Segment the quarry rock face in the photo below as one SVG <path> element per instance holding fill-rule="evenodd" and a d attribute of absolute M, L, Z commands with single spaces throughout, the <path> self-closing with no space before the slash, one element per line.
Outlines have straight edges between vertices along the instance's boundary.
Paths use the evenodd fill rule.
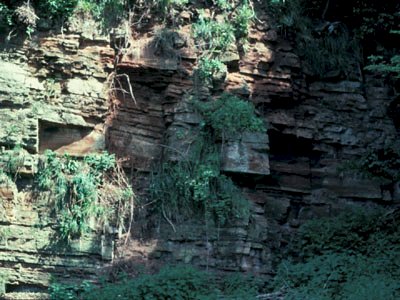
<path fill-rule="evenodd" d="M 19 287 L 47 287 L 50 276 L 73 276 L 84 270 L 87 276 L 93 275 L 99 267 L 112 258 L 112 241 L 105 241 L 101 234 L 95 233 L 74 242 L 67 253 L 53 246 L 54 224 L 47 203 L 32 201 L 30 190 L 37 157 L 47 149 L 76 156 L 107 150 L 123 158 L 126 167 L 146 178 L 162 158 L 174 161 L 180 160 L 191 140 L 190 132 L 201 122 L 201 118 L 186 101 L 188 95 L 195 93 L 204 98 L 218 95 L 222 89 L 253 102 L 260 117 L 268 124 L 267 133 L 244 133 L 239 139 L 225 141 L 222 146 L 222 171 L 235 177 L 251 207 L 250 218 L 207 232 L 203 226 L 190 221 L 174 229 L 166 222 L 149 237 L 154 246 L 139 254 L 147 259 L 188 263 L 228 271 L 249 271 L 267 274 L 273 273 L 276 255 L 303 221 L 325 216 L 334 215 L 350 206 L 396 205 L 400 202 L 398 186 L 367 179 L 353 170 L 340 171 L 344 163 L 358 160 L 368 151 L 377 150 L 397 142 L 398 131 L 387 111 L 393 99 L 391 88 L 369 74 L 348 79 L 339 77 L 316 79 L 305 74 L 302 63 L 290 43 L 279 38 L 275 32 L 252 29 L 247 52 L 239 54 L 234 48 L 224 59 L 228 66 L 225 80 L 214 87 L 198 87 L 192 79 L 197 53 L 186 27 L 177 31 L 171 54 L 162 52 L 153 43 L 154 35 L 139 32 L 125 53 L 116 61 L 116 51 L 107 39 L 88 40 L 79 34 L 61 35 L 40 35 L 22 44 L 3 46 L 0 56 L 0 146 L 10 150 L 18 144 L 27 151 L 31 163 L 27 165 L 23 181 L 17 185 L 13 182 L 0 182 L 0 273 L 7 275 L 0 279 L 0 292 L 18 292 Z"/>

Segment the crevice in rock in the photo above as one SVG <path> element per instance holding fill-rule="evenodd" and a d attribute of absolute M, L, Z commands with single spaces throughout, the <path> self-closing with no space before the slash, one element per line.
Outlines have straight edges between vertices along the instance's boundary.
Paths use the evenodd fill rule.
<path fill-rule="evenodd" d="M 43 153 L 47 149 L 58 151 L 64 148 L 64 149 L 76 142 L 83 139 L 89 135 L 92 130 L 92 128 L 71 125 L 60 124 L 39 120 L 39 153 Z"/>

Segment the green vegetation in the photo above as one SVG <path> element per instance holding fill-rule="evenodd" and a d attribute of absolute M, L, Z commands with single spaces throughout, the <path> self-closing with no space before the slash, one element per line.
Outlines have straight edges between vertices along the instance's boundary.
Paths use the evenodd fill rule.
<path fill-rule="evenodd" d="M 400 55 L 396 54 L 387 54 L 385 55 L 372 55 L 368 57 L 369 65 L 365 66 L 365 70 L 382 73 L 390 76 L 395 80 L 400 80 Z M 400 35 L 400 30 L 393 30 L 389 32 L 393 35 Z"/>
<path fill-rule="evenodd" d="M 7 239 L 11 236 L 11 232 L 10 228 L 9 228 L 2 226 L 0 229 L 0 244 L 5 244 L 3 243 L 7 244 Z"/>
<path fill-rule="evenodd" d="M 214 5 L 219 9 L 223 11 L 228 11 L 232 10 L 233 6 L 233 2 L 232 4 L 229 0 L 213 0 L 213 5 Z"/>
<path fill-rule="evenodd" d="M 134 195 L 132 190 L 122 171 L 117 164 L 114 156 L 106 153 L 99 155 L 94 154 L 86 156 L 81 161 L 68 155 L 58 156 L 53 152 L 47 150 L 39 167 L 39 171 L 36 177 L 37 183 L 40 190 L 49 192 L 49 199 L 53 200 L 54 213 L 55 213 L 59 222 L 59 229 L 61 237 L 67 240 L 79 236 L 90 229 L 90 223 L 92 218 L 96 218 L 97 224 L 116 226 L 123 226 L 124 217 L 128 209 L 129 205 L 133 205 Z"/>
<path fill-rule="evenodd" d="M 196 22 L 192 24 L 192 30 L 194 39 L 195 39 L 197 48 L 201 51 L 201 53 L 196 74 L 202 82 L 209 85 L 212 80 L 214 75 L 226 70 L 222 61 L 225 54 L 229 49 L 237 44 L 244 46 L 247 40 L 249 28 L 251 22 L 255 16 L 255 14 L 248 1 L 231 2 L 229 1 L 213 1 L 217 9 L 213 8 L 213 12 L 210 16 L 206 16 L 205 12 L 201 11 Z M 219 8 L 223 13 L 214 15 Z"/>
<path fill-rule="evenodd" d="M 247 39 L 248 33 L 249 35 L 249 30 L 250 22 L 254 19 L 255 15 L 254 11 L 253 10 L 250 6 L 248 2 L 249 1 L 243 1 L 242 5 L 239 6 L 236 10 L 236 14 L 233 20 L 233 24 L 235 31 L 235 35 L 237 39 Z"/>
<path fill-rule="evenodd" d="M 399 59 L 396 54 L 398 42 L 391 34 L 399 31 L 400 17 L 398 0 L 389 0 L 384 2 L 351 0 L 347 1 L 291 0 L 287 1 L 277 0 L 269 0 L 266 9 L 276 23 L 276 27 L 280 30 L 281 34 L 293 40 L 296 45 L 295 49 L 303 59 L 312 75 L 322 78 L 332 76 L 350 76 L 355 64 L 362 61 L 361 53 L 367 56 L 378 52 L 380 54 L 371 56 L 369 64 L 366 68 L 368 70 L 381 72 L 398 78 L 399 70 Z M 381 52 L 383 48 L 389 49 L 386 54 Z"/>
<path fill-rule="evenodd" d="M 304 18 L 315 20 L 314 24 L 316 29 L 323 25 L 334 25 L 338 23 L 345 24 L 355 35 L 359 39 L 367 43 L 379 43 L 388 36 L 385 35 L 390 31 L 398 29 L 400 15 L 398 14 L 399 4 L 397 0 L 389 0 L 382 2 L 373 0 L 363 1 L 358 0 L 338 1 L 298 0 L 291 0 L 287 1 L 279 0 L 267 0 L 269 9 L 273 14 L 278 16 L 278 24 L 286 23 L 291 26 L 297 26 L 304 21 Z"/>
<path fill-rule="evenodd" d="M 51 299 L 58 300 L 76 300 L 81 299 L 90 300 L 94 299 L 98 300 L 115 298 L 129 300 L 133 299 L 138 300 L 159 299 L 157 300 L 170 299 L 201 299 L 206 300 L 229 299 L 250 299 L 256 296 L 258 288 L 256 279 L 254 278 L 235 275 L 218 278 L 214 275 L 186 266 L 178 266 L 176 267 L 165 267 L 161 269 L 159 273 L 152 275 L 141 275 L 133 279 L 110 283 L 106 283 L 100 286 L 91 286 L 87 284 L 77 286 L 54 284 L 50 287 Z"/>
<path fill-rule="evenodd" d="M 229 21 L 225 19 L 221 22 L 216 20 L 214 20 L 201 14 L 198 19 L 196 23 L 193 24 L 193 36 L 196 40 L 198 42 L 197 46 L 204 51 L 207 50 L 213 54 L 220 54 L 226 51 L 231 44 L 235 41 L 235 31 L 233 25 L 231 25 Z"/>
<path fill-rule="evenodd" d="M 152 179 L 150 187 L 151 199 L 155 202 L 155 210 L 169 222 L 173 221 L 180 222 L 194 217 L 205 220 L 207 226 L 213 220 L 219 225 L 223 225 L 228 221 L 237 218 L 244 218 L 249 216 L 249 206 L 247 201 L 241 194 L 239 190 L 230 179 L 221 173 L 220 168 L 220 162 L 218 149 L 207 134 L 201 132 L 197 134 L 195 143 L 191 148 L 192 154 L 188 161 L 172 162 L 163 163 Z"/>
<path fill-rule="evenodd" d="M 0 172 L 2 178 L 4 178 L 0 181 L 7 182 L 6 177 L 10 180 L 15 181 L 17 177 L 19 172 L 24 165 L 25 159 L 25 152 L 21 146 L 17 144 L 12 150 L 8 150 L 0 149 Z"/>
<path fill-rule="evenodd" d="M 371 151 L 366 154 L 355 167 L 370 177 L 377 177 L 381 178 L 388 179 L 394 182 L 400 179 L 400 154 L 397 148 L 392 147 L 388 147 L 375 151 Z"/>
<path fill-rule="evenodd" d="M 42 0 L 37 2 L 37 6 L 36 8 L 41 18 L 53 20 L 67 20 L 72 14 L 79 1 L 79 0 L 64 1 L 62 0 Z M 90 2 L 90 0 L 84 0 L 81 2 Z"/>
<path fill-rule="evenodd" d="M 73 14 L 82 12 L 90 16 L 99 23 L 101 24 L 103 30 L 108 29 L 119 24 L 120 21 L 127 17 L 129 1 L 127 0 L 74 0 L 70 1 L 54 0 L 43 0 L 38 2 L 37 9 L 39 17 L 55 24 L 61 24 L 63 23 L 73 16 Z"/>
<path fill-rule="evenodd" d="M 78 3 L 77 10 L 81 9 L 83 11 L 89 14 L 91 14 L 96 21 L 101 24 L 103 32 L 109 33 L 110 29 L 116 27 L 121 24 L 123 20 L 127 20 L 128 18 L 130 3 L 132 1 L 126 0 L 78 0 L 81 2 Z"/>
<path fill-rule="evenodd" d="M 297 52 L 305 61 L 309 70 L 314 74 L 322 78 L 330 74 L 330 72 L 340 71 L 343 75 L 348 76 L 351 71 L 357 63 L 361 61 L 360 51 L 358 41 L 350 37 L 346 28 L 341 26 L 337 28 L 334 33 L 324 32 L 318 37 L 312 37 L 311 33 L 306 33 L 303 35 L 297 37 Z"/>
<path fill-rule="evenodd" d="M 213 220 L 219 225 L 223 225 L 228 221 L 249 216 L 249 207 L 248 202 L 242 195 L 231 179 L 221 173 L 220 150 L 216 143 L 222 139 L 239 139 L 241 133 L 248 131 L 252 132 L 265 131 L 263 123 L 255 114 L 255 110 L 252 104 L 230 94 L 223 94 L 219 99 L 211 102 L 204 102 L 194 101 L 193 104 L 205 120 L 196 131 L 191 132 L 190 137 L 195 136 L 190 144 L 189 157 L 184 157 L 178 162 L 169 162 L 162 164 L 153 177 L 150 189 L 152 201 L 156 202 L 155 209 L 168 221 L 180 221 L 194 217 L 200 217 L 209 222 Z"/>
<path fill-rule="evenodd" d="M 247 201 L 240 193 L 240 191 L 229 178 L 221 174 L 219 170 L 219 164 L 203 163 L 194 164 L 181 162 L 179 163 L 165 163 L 152 181 L 151 190 L 151 197 L 159 203 L 156 210 L 160 210 L 164 214 L 170 219 L 176 221 L 180 221 L 184 218 L 195 217 L 204 217 L 205 222 L 210 222 L 214 220 L 219 225 L 224 225 L 227 221 L 235 218 L 248 217 L 249 209 Z"/>
<path fill-rule="evenodd" d="M 382 43 L 383 39 L 386 39 L 389 32 L 398 29 L 400 18 L 400 14 L 398 13 L 399 3 L 397 0 L 388 0 L 383 2 L 377 1 L 368 1 L 351 0 L 351 1 L 342 3 L 338 9 L 346 9 L 348 12 L 348 16 L 346 22 L 350 24 L 354 28 L 355 34 L 366 44 L 371 43 Z"/>
<path fill-rule="evenodd" d="M 160 0 L 156 1 L 152 0 L 154 1 L 149 1 L 155 3 L 155 7 L 164 14 L 164 16 L 168 15 L 169 14 L 173 14 L 172 11 L 176 8 L 178 8 L 188 4 L 189 0 Z"/>
<path fill-rule="evenodd" d="M 92 289 L 93 289 L 93 285 L 89 282 L 87 281 L 83 281 L 82 283 L 78 285 L 70 284 L 63 284 L 55 282 L 52 283 L 49 288 L 50 298 L 52 300 L 72 300 L 85 299 L 79 296 L 79 295 L 84 294 L 89 294 Z"/>
<path fill-rule="evenodd" d="M 390 58 L 388 62 L 386 62 L 383 56 L 379 56 L 373 55 L 368 57 L 370 64 L 364 68 L 369 71 L 375 71 L 391 75 L 396 79 L 400 79 L 400 55 L 395 55 L 391 57 Z"/>
<path fill-rule="evenodd" d="M 30 36 L 36 29 L 39 22 L 47 28 L 49 26 L 62 25 L 76 12 L 83 12 L 90 15 L 99 22 L 102 23 L 103 29 L 118 24 L 122 19 L 127 17 L 127 7 L 130 1 L 126 0 L 71 0 L 67 1 L 61 0 L 39 0 L 35 1 L 18 2 L 12 0 L 10 4 L 0 4 L 0 29 L 13 31 L 22 29 Z"/>
<path fill-rule="evenodd" d="M 359 42 L 349 30 L 345 23 L 337 22 L 321 22 L 317 27 L 308 14 L 310 8 L 307 1 L 295 0 L 291 1 L 272 1 L 271 6 L 271 11 L 276 23 L 276 27 L 280 29 L 281 34 L 294 40 L 296 46 L 295 49 L 300 57 L 303 59 L 310 74 L 314 76 L 322 78 L 334 75 L 348 76 L 354 68 L 354 65 L 361 61 L 361 54 Z"/>
<path fill-rule="evenodd" d="M 203 117 L 206 123 L 218 137 L 235 138 L 239 138 L 240 134 L 246 131 L 253 132 L 265 132 L 266 130 L 265 126 L 262 120 L 256 116 L 254 105 L 250 101 L 245 101 L 229 93 L 223 93 L 221 97 L 214 101 L 205 102 L 195 101 L 194 104 Z"/>
<path fill-rule="evenodd" d="M 13 24 L 12 16 L 13 12 L 12 11 L 6 4 L 2 3 L 0 3 L 0 29 L 3 30 L 8 28 L 12 26 Z"/>
<path fill-rule="evenodd" d="M 357 210 L 350 213 L 343 214 L 336 218 L 328 218 L 310 221 L 301 227 L 299 237 L 292 245 L 291 250 L 294 255 L 291 260 L 286 260 L 281 263 L 274 284 L 277 288 L 285 287 L 288 292 L 286 299 L 394 299 L 400 299 L 400 247 L 398 242 L 400 238 L 400 230 L 398 212 L 385 213 L 381 212 L 368 213 Z"/>
<path fill-rule="evenodd" d="M 396 147 L 392 145 L 379 149 L 366 152 L 360 159 L 348 162 L 347 162 L 341 167 L 339 171 L 343 171 L 350 170 L 356 171 L 369 178 L 388 180 L 392 182 L 396 182 L 400 179 L 400 175 L 399 171 L 400 167 L 400 152 Z"/>
<path fill-rule="evenodd" d="M 7 30 L 13 27 L 17 24 L 24 28 L 25 32 L 28 36 L 35 30 L 37 20 L 39 19 L 31 5 L 27 2 L 15 7 L 10 8 L 5 4 L 0 3 L 0 29 Z"/>
<path fill-rule="evenodd" d="M 199 61 L 197 69 L 197 74 L 196 74 L 203 83 L 212 86 L 213 84 L 213 80 L 219 77 L 221 77 L 225 78 L 225 77 L 227 70 L 226 65 L 223 63 L 218 59 L 210 59 L 205 57 L 201 57 Z"/>

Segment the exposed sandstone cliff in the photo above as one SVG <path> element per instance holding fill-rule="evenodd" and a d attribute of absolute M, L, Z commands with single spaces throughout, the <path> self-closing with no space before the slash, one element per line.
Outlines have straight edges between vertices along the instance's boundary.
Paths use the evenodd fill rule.
<path fill-rule="evenodd" d="M 186 146 L 176 135 L 197 125 L 200 121 L 194 110 L 185 103 L 186 95 L 197 92 L 203 97 L 227 91 L 253 102 L 268 126 L 267 135 L 248 134 L 238 141 L 227 141 L 223 154 L 223 169 L 234 178 L 251 204 L 251 217 L 209 232 L 197 222 L 176 225 L 176 232 L 164 219 L 157 229 L 150 224 L 144 226 L 148 232 L 142 236 L 140 221 L 132 230 L 138 239 L 125 246 L 120 259 L 127 260 L 136 257 L 188 263 L 231 271 L 253 271 L 265 274 L 272 273 L 277 254 L 288 242 L 298 226 L 306 220 L 335 214 L 349 206 L 396 206 L 400 200 L 399 184 L 366 179 L 355 171 L 337 171 L 345 162 L 359 159 L 367 150 L 376 150 L 397 142 L 398 132 L 387 111 L 393 100 L 392 90 L 383 81 L 361 71 L 358 65 L 346 79 L 337 75 L 321 80 L 308 76 L 291 43 L 279 37 L 276 31 L 260 16 L 265 25 L 257 24 L 251 28 L 247 52 L 232 48 L 223 58 L 228 67 L 225 80 L 213 86 L 199 88 L 192 79 L 198 53 L 190 34 L 190 25 L 185 25 L 175 32 L 172 54 L 160 53 L 153 43 L 158 24 L 135 31 L 129 39 L 130 47 L 121 51 L 115 45 L 115 39 L 85 38 L 79 33 L 60 35 L 41 34 L 20 44 L 9 44 L 2 48 L 0 64 L 0 144 L 8 149 L 19 143 L 30 153 L 22 177 L 17 184 L 0 185 L 0 229 L 10 232 L 0 239 L 0 267 L 8 274 L 3 287 L 7 292 L 18 291 L 19 286 L 44 288 L 50 275 L 75 274 L 83 270 L 92 275 L 102 263 L 100 258 L 111 259 L 113 249 L 109 243 L 96 234 L 73 245 L 74 252 L 48 252 L 55 221 L 50 218 L 45 203 L 32 202 L 29 194 L 37 155 L 48 148 L 78 156 L 106 149 L 126 159 L 126 167 L 137 172 L 137 188 L 145 191 L 147 182 L 139 184 L 152 170 L 152 166 L 162 158 L 177 159 L 169 149 L 181 149 Z"/>

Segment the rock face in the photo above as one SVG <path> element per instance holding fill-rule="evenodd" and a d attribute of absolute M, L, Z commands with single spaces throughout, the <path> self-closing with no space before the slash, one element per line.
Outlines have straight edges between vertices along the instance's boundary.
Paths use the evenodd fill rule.
<path fill-rule="evenodd" d="M 361 75 L 357 67 L 347 79 L 339 76 L 322 79 L 312 79 L 302 68 L 302 63 L 289 42 L 280 39 L 271 28 L 268 32 L 251 31 L 248 51 L 241 56 L 229 55 L 224 60 L 228 66 L 228 73 L 221 89 L 228 91 L 253 102 L 268 126 L 268 136 L 246 135 L 236 141 L 228 141 L 223 145 L 222 170 L 239 178 L 243 191 L 251 204 L 251 217 L 226 228 L 206 230 L 201 225 L 188 223 L 177 227 L 175 232 L 167 222 L 159 230 L 155 237 L 158 241 L 150 254 L 151 258 L 189 263 L 225 270 L 255 271 L 262 273 L 273 272 L 276 255 L 288 242 L 300 224 L 307 220 L 324 216 L 335 215 L 351 206 L 398 205 L 400 200 L 395 192 L 395 186 L 389 186 L 377 181 L 365 179 L 355 170 L 338 171 L 349 161 L 356 161 L 366 153 L 397 142 L 398 134 L 393 122 L 386 112 L 392 100 L 391 89 L 381 81 L 367 74 Z M 164 60 L 148 47 L 133 47 L 130 52 L 135 54 L 125 56 L 118 66 L 120 73 L 128 74 L 137 94 L 138 108 L 146 102 L 150 110 L 143 111 L 148 119 L 141 124 L 127 122 L 111 127 L 116 136 L 122 129 L 125 141 L 135 137 L 137 144 L 129 143 L 124 144 L 116 137 L 113 150 L 119 153 L 130 154 L 137 162 L 132 165 L 143 170 L 142 162 L 157 159 L 157 153 L 163 153 L 168 160 L 180 160 L 186 156 L 194 139 L 193 130 L 202 120 L 187 103 L 185 94 L 191 94 L 197 87 L 187 78 L 193 74 L 195 50 L 184 26 L 177 34 L 188 39 L 182 48 L 176 49 L 175 55 L 181 57 L 178 61 Z M 129 106 L 136 107 L 131 100 L 128 104 L 122 104 L 116 119 L 132 120 L 140 117 L 127 110 Z M 198 97 L 219 94 L 215 87 L 201 87 L 198 91 Z M 128 137 L 126 132 L 135 130 L 130 126 L 147 126 L 148 121 L 151 125 L 145 131 Z M 136 35 L 136 44 L 151 45 L 147 33 Z M 148 140 L 150 135 L 153 139 L 146 149 L 136 146 Z M 157 106 L 158 119 L 154 119 L 153 106 Z"/>
<path fill-rule="evenodd" d="M 103 41 L 93 41 L 86 45 L 78 35 L 39 36 L 22 44 L 4 45 L 0 52 L 0 143 L 3 154 L 17 146 L 21 146 L 25 149 L 23 166 L 19 171 L 17 185 L 10 179 L 0 177 L 0 293 L 7 299 L 29 299 L 27 292 L 34 292 L 35 299 L 45 299 L 47 290 L 50 280 L 54 276 L 67 279 L 71 277 L 86 278 L 96 275 L 97 269 L 113 258 L 113 241 L 95 232 L 90 233 L 66 246 L 59 242 L 55 219 L 51 212 L 51 200 L 41 200 L 35 196 L 32 177 L 36 169 L 38 155 L 47 149 L 78 156 L 89 153 L 103 151 L 105 147 L 105 121 L 108 108 L 108 98 L 105 91 L 107 78 L 110 66 L 108 56 L 113 54 L 113 50 L 105 45 Z"/>
<path fill-rule="evenodd" d="M 273 29 L 251 30 L 248 49 L 243 55 L 234 48 L 223 60 L 228 66 L 225 81 L 211 87 L 198 86 L 192 78 L 197 56 L 188 25 L 173 33 L 172 48 L 165 49 L 157 47 L 150 30 L 136 33 L 129 49 L 115 57 L 109 41 L 100 39 L 87 40 L 81 34 L 37 36 L 21 45 L 4 46 L 0 54 L 0 145 L 9 148 L 19 144 L 31 154 L 33 163 L 26 171 L 26 177 L 17 187 L 12 183 L 0 186 L 0 271 L 7 274 L 0 291 L 17 291 L 19 286 L 46 287 L 50 275 L 74 274 L 83 268 L 89 274 L 101 264 L 101 257 L 110 258 L 111 246 L 98 235 L 88 236 L 72 247 L 68 254 L 51 248 L 51 237 L 54 233 L 50 216 L 45 203 L 33 202 L 28 192 L 32 183 L 29 179 L 37 155 L 48 149 L 77 156 L 106 149 L 125 159 L 125 166 L 147 178 L 154 165 L 163 159 L 178 160 L 183 159 L 193 137 L 190 133 L 201 122 L 201 118 L 186 101 L 188 96 L 196 92 L 200 98 L 218 95 L 224 90 L 253 102 L 268 127 L 267 134 L 244 134 L 239 140 L 225 141 L 222 146 L 222 170 L 235 178 L 250 203 L 251 214 L 248 219 L 236 221 L 224 228 L 205 229 L 204 224 L 189 222 L 173 228 L 163 219 L 157 229 L 148 228 L 149 247 L 140 256 L 163 261 L 182 262 L 230 271 L 251 271 L 267 274 L 273 272 L 276 255 L 288 242 L 300 224 L 306 220 L 336 214 L 350 206 L 399 205 L 399 186 L 366 179 L 355 171 L 338 171 L 345 162 L 357 160 L 368 150 L 376 150 L 397 142 L 398 131 L 387 112 L 393 100 L 392 90 L 381 81 L 356 69 L 348 79 L 337 77 L 321 80 L 307 76 L 302 63 L 289 42 L 280 39 Z M 139 228 L 134 228 L 135 236 L 139 235 Z"/>
<path fill-rule="evenodd" d="M 264 133 L 257 133 L 245 132 L 238 140 L 228 141 L 222 147 L 222 164 L 221 169 L 226 172 L 249 174 L 270 175 L 270 169 L 268 153 L 269 148 L 268 135 Z"/>
<path fill-rule="evenodd" d="M 104 149 L 104 133 L 100 134 L 103 130 L 95 125 L 104 123 L 108 106 L 105 82 L 107 78 L 109 65 L 107 59 L 107 53 L 103 55 L 99 51 L 114 53 L 111 49 L 103 46 L 103 42 L 89 46 L 80 45 L 79 38 L 76 34 L 51 37 L 39 37 L 22 45 L 10 45 L 2 49 L 0 64 L 0 113 L 3 126 L 0 130 L 0 144 L 11 147 L 17 144 L 21 145 L 31 153 L 38 153 L 43 149 L 60 150 L 79 155 Z M 77 48 L 73 51 L 66 47 L 67 43 L 73 43 Z M 80 145 L 75 142 L 87 137 Z M 73 145 L 72 149 L 68 149 L 69 145 Z"/>

